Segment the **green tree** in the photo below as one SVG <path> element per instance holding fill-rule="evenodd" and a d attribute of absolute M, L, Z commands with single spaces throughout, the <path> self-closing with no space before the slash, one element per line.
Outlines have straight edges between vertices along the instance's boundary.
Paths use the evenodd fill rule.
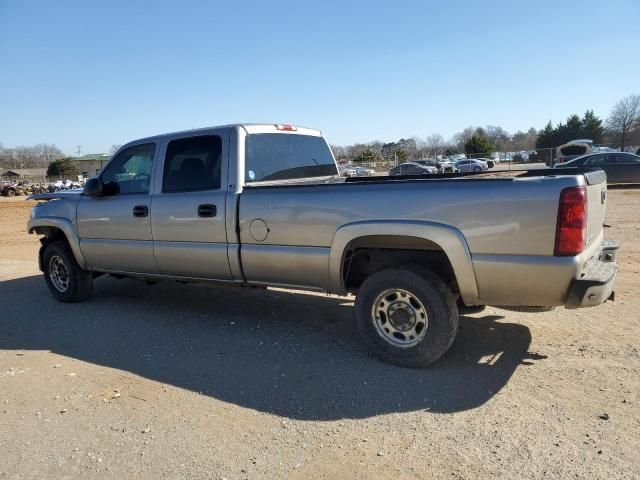
<path fill-rule="evenodd" d="M 536 140 L 536 148 L 541 149 L 553 147 L 557 146 L 556 141 L 556 131 L 551 121 L 549 121 L 542 130 L 538 131 L 538 137 Z"/>
<path fill-rule="evenodd" d="M 377 161 L 377 156 L 375 152 L 370 148 L 366 148 L 357 154 L 352 160 L 356 163 L 369 163 Z"/>
<path fill-rule="evenodd" d="M 406 161 L 408 156 L 406 151 L 400 148 L 395 150 L 395 158 L 397 158 L 399 164 Z"/>
<path fill-rule="evenodd" d="M 60 176 L 64 176 L 69 177 L 78 175 L 79 173 L 76 163 L 69 157 L 66 157 L 61 159 L 50 162 L 47 169 L 47 176 L 52 177 Z"/>
<path fill-rule="evenodd" d="M 471 156 L 479 154 L 488 154 L 492 153 L 495 149 L 488 137 L 478 130 L 464 145 L 465 151 L 466 154 Z"/>
<path fill-rule="evenodd" d="M 593 110 L 587 110 L 584 115 L 582 119 L 582 131 L 580 137 L 588 139 L 592 139 L 596 143 L 600 143 L 604 135 L 603 121 L 598 117 L 594 114 Z"/>

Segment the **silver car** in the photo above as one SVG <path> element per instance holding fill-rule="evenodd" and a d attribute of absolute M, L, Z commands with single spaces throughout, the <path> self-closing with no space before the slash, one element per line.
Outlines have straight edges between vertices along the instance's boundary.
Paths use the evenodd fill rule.
<path fill-rule="evenodd" d="M 476 172 L 476 173 L 484 171 L 488 169 L 488 164 L 484 161 L 473 159 L 468 159 L 464 160 L 461 160 L 456 163 L 456 169 L 460 172 Z"/>

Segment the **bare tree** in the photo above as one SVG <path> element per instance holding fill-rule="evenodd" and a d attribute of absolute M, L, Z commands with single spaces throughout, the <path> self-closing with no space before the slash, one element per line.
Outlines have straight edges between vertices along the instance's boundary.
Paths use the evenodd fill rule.
<path fill-rule="evenodd" d="M 617 102 L 614 107 L 606 123 L 607 128 L 610 134 L 614 136 L 621 145 L 621 151 L 624 151 L 625 146 L 625 142 L 629 133 L 634 127 L 640 123 L 640 95 L 630 95 Z"/>
<path fill-rule="evenodd" d="M 469 126 L 462 131 L 456 134 L 452 138 L 452 142 L 455 148 L 459 152 L 464 152 L 464 146 L 466 142 L 468 142 L 476 131 L 476 127 Z"/>
<path fill-rule="evenodd" d="M 509 133 L 499 126 L 487 125 L 485 131 L 484 129 L 485 134 L 496 148 L 499 151 L 503 150 L 507 147 L 511 137 Z"/>
<path fill-rule="evenodd" d="M 426 143 L 426 150 L 429 157 L 436 157 L 443 154 L 447 146 L 447 144 L 443 136 L 440 134 L 435 133 L 427 137 L 425 141 Z"/>
<path fill-rule="evenodd" d="M 117 144 L 112 144 L 110 148 L 109 154 L 112 155 L 116 153 L 121 147 L 123 145 Z"/>

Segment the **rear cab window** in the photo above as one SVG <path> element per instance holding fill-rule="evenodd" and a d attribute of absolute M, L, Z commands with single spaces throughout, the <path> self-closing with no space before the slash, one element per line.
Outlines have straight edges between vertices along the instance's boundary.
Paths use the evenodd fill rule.
<path fill-rule="evenodd" d="M 245 144 L 245 183 L 251 183 L 265 181 L 274 181 L 333 176 L 339 175 L 329 147 L 323 137 L 298 134 L 274 133 L 253 133 L 246 136 Z"/>

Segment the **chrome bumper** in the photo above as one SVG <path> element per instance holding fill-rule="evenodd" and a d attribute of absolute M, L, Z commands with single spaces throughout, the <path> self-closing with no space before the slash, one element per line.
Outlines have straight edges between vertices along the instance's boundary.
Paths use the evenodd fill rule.
<path fill-rule="evenodd" d="M 616 261 L 619 245 L 617 241 L 610 239 L 604 239 L 602 245 L 602 249 L 598 257 L 591 260 L 586 264 L 580 277 L 572 282 L 565 305 L 566 308 L 571 309 L 589 307 L 600 305 L 608 300 L 614 300 L 614 287 L 617 270 L 617 266 Z"/>

